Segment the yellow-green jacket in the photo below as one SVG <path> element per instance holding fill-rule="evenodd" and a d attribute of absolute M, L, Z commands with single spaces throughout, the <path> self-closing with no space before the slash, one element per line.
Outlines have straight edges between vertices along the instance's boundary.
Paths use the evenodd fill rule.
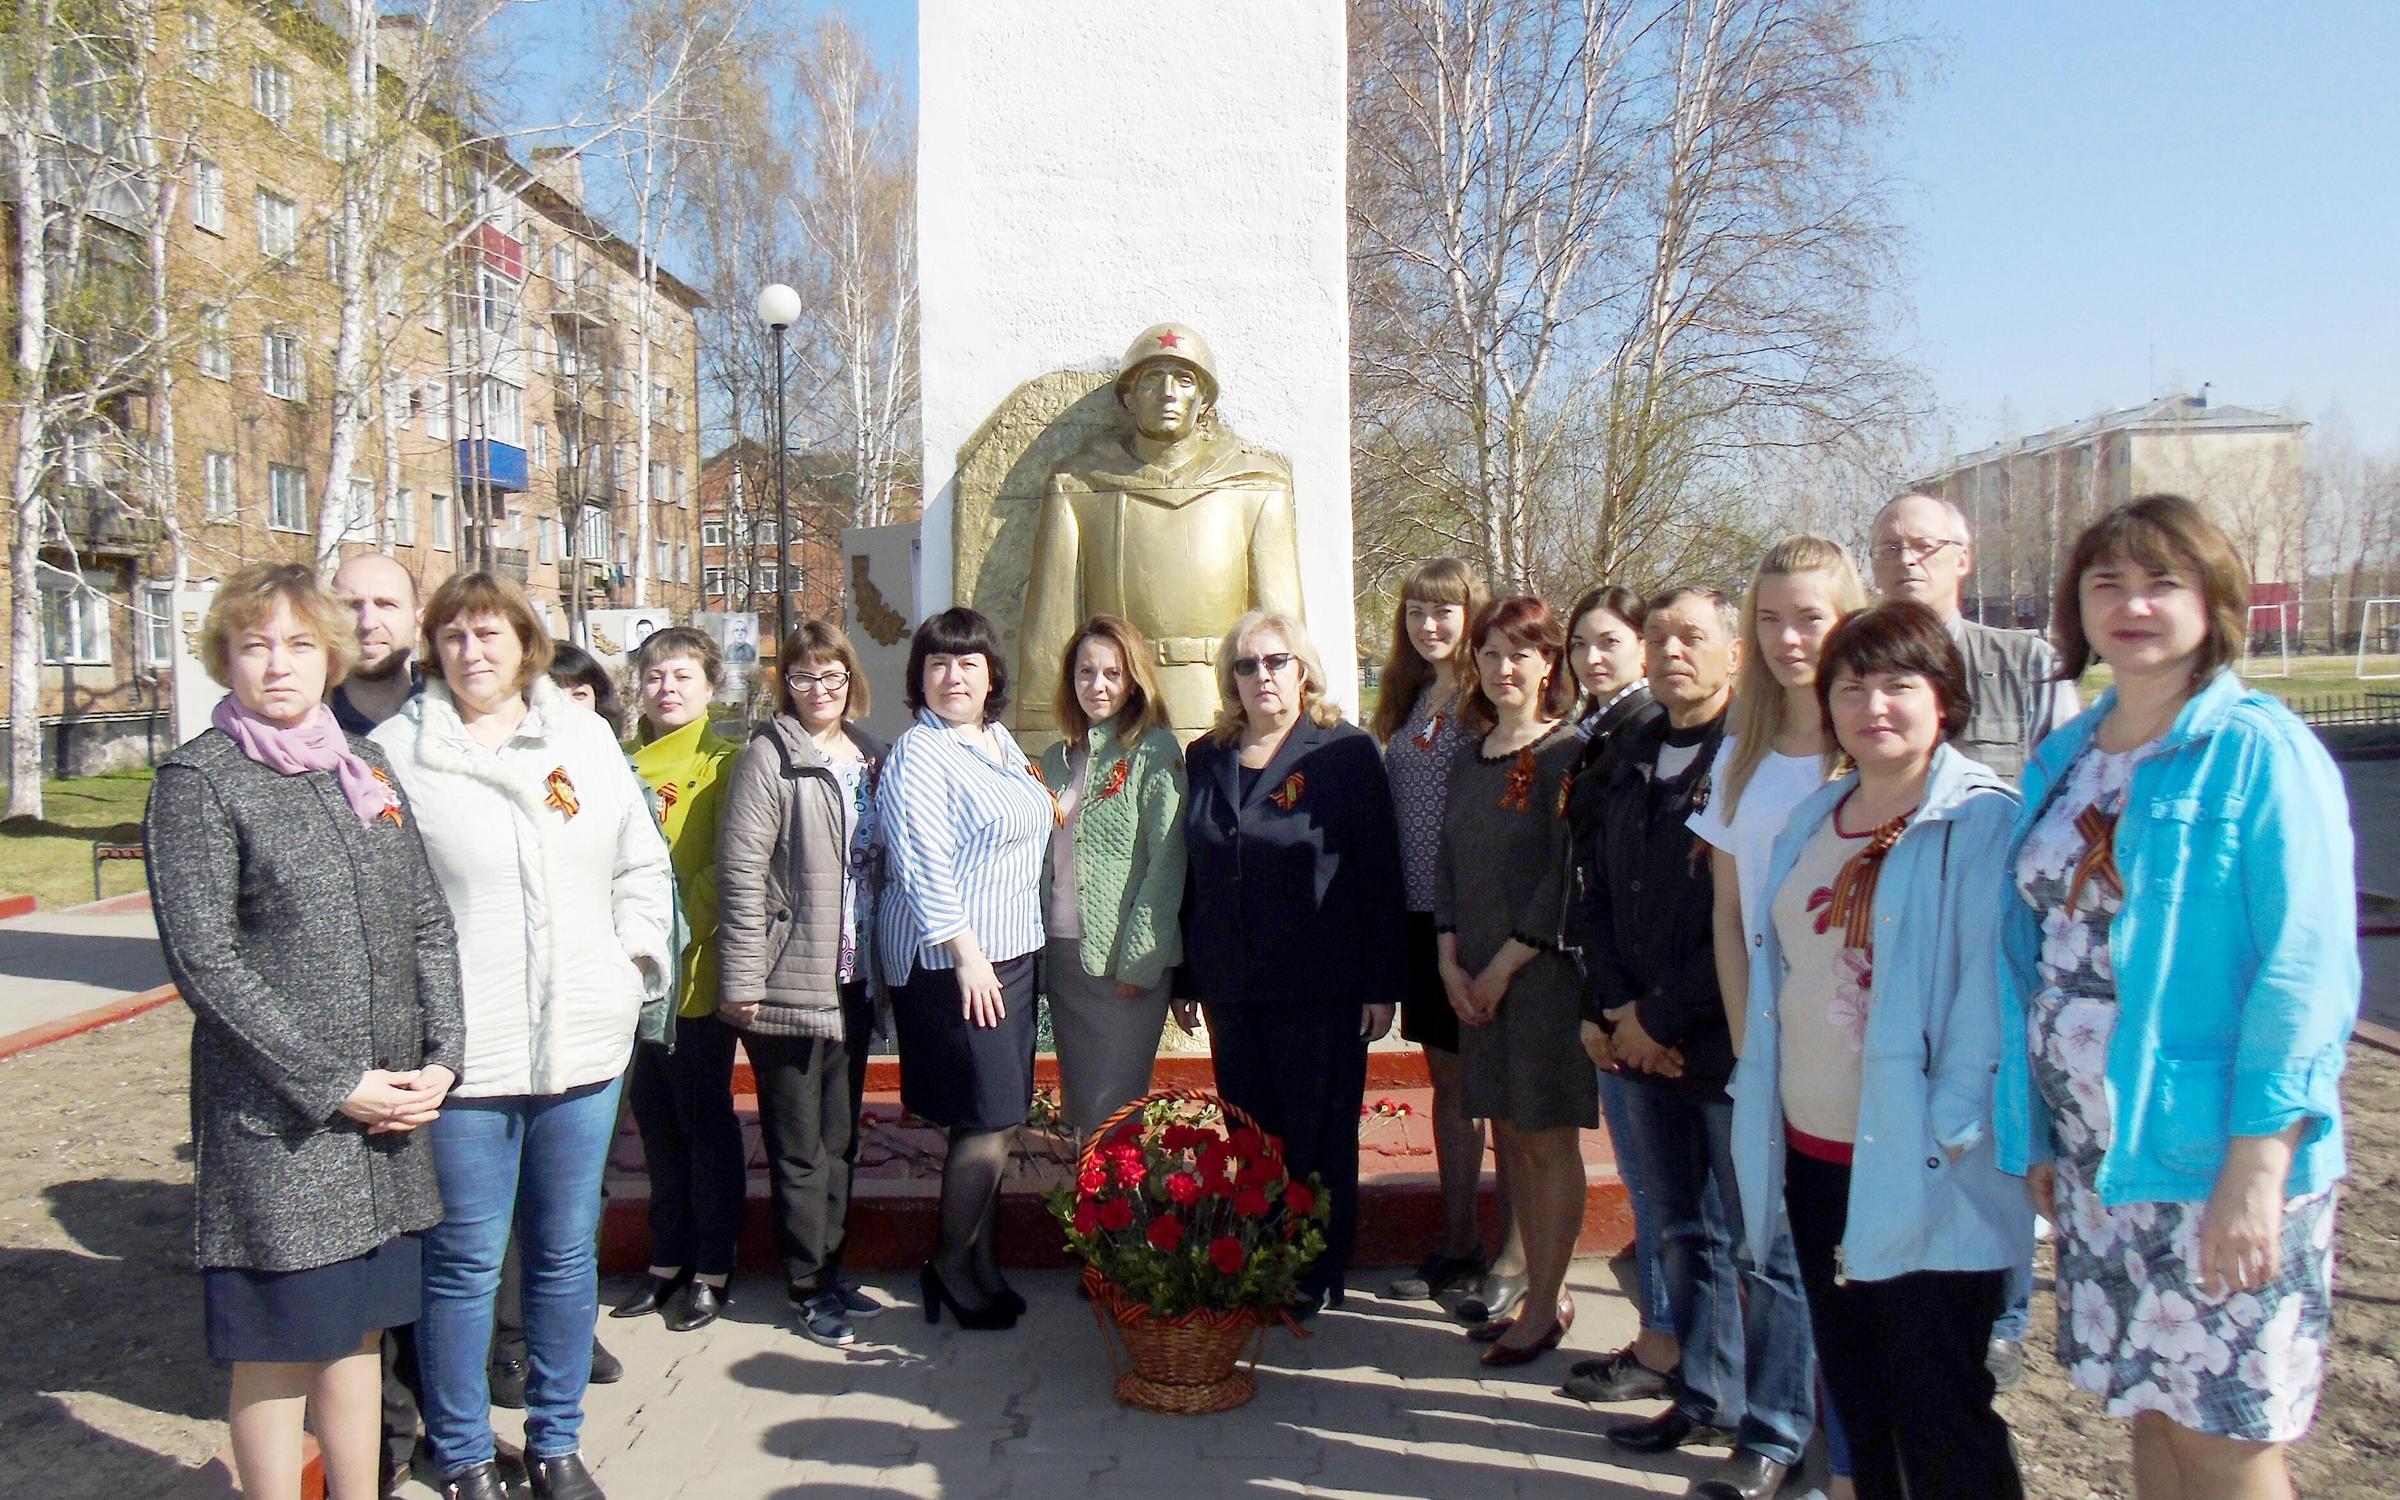
<path fill-rule="evenodd" d="M 739 746 L 720 736 L 705 718 L 639 746 L 632 758 L 637 773 L 656 795 L 658 816 L 669 847 L 687 936 L 681 953 L 679 1017 L 690 1018 L 712 1014 L 718 1003 L 716 856 L 722 812 L 721 775 Z"/>

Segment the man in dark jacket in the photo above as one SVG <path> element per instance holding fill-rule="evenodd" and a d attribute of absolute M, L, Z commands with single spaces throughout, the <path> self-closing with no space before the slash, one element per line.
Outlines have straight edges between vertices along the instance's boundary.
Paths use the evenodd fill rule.
<path fill-rule="evenodd" d="M 1634 1451 L 1659 1452 L 1690 1444 L 1731 1442 L 1737 1450 L 1721 1474 L 1700 1482 L 1695 1495 L 1750 1500 L 1773 1494 L 1799 1459 L 1813 1425 L 1813 1359 L 1809 1325 L 1789 1237 L 1781 1233 L 1762 1259 L 1743 1254 L 1726 1208 L 1738 1201 L 1730 1144 L 1731 1104 L 1725 1088 L 1735 1057 L 1713 957 L 1713 884 L 1698 842 L 1685 823 L 1708 799 L 1739 646 L 1739 622 L 1731 602 L 1712 589 L 1672 588 L 1649 603 L 1643 631 L 1650 689 L 1666 717 L 1628 732 L 1620 744 L 1588 847 L 1583 939 L 1586 1023 L 1610 1032 L 1610 1051 L 1632 1081 L 1634 1138 L 1619 1148 L 1641 1153 L 1659 1221 L 1656 1230 L 1682 1357 L 1677 1404 L 1656 1419 L 1617 1426 L 1610 1440 Z"/>

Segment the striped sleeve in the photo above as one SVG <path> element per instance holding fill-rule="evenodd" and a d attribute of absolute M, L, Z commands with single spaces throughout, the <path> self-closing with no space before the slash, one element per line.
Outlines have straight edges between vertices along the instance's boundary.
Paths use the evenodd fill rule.
<path fill-rule="evenodd" d="M 934 748 L 914 733 L 903 733 L 893 747 L 880 779 L 876 804 L 883 839 L 897 867 L 905 898 L 915 919 L 918 943 L 936 947 L 970 928 L 967 905 L 957 880 L 960 864 L 957 828 L 950 809 L 955 792 Z"/>

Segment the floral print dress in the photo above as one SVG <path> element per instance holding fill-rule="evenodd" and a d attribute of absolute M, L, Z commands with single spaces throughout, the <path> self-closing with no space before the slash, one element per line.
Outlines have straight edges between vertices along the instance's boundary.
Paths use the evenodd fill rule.
<path fill-rule="evenodd" d="M 2191 1430 L 2259 1442 L 2291 1442 L 2306 1433 L 2318 1399 L 2329 1332 L 2334 1210 L 2332 1190 L 2286 1202 L 2279 1273 L 2267 1286 L 2226 1296 L 2202 1291 L 2197 1271 L 2204 1202 L 2103 1203 L 2093 1186 L 2113 1133 L 2105 1064 L 2119 1008 L 2108 936 L 2122 898 L 2110 879 L 2084 868 L 2092 831 L 2107 839 L 2135 768 L 2152 747 L 2111 754 L 2094 745 L 2074 762 L 2022 848 L 2014 875 L 2022 897 L 2041 918 L 2040 989 L 2029 1001 L 2027 1035 L 2033 1079 L 2051 1113 L 2057 1147 L 2059 1357 L 2076 1386 L 2103 1398 L 2114 1417 L 2155 1410 Z"/>

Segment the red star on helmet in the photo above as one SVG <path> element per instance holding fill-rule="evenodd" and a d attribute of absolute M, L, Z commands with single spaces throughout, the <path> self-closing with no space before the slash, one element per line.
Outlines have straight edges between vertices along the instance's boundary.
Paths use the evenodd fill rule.
<path fill-rule="evenodd" d="M 1161 333 L 1157 337 L 1157 344 L 1163 348 L 1171 348 L 1178 347 L 1180 342 L 1179 336 L 1171 331 Z"/>

